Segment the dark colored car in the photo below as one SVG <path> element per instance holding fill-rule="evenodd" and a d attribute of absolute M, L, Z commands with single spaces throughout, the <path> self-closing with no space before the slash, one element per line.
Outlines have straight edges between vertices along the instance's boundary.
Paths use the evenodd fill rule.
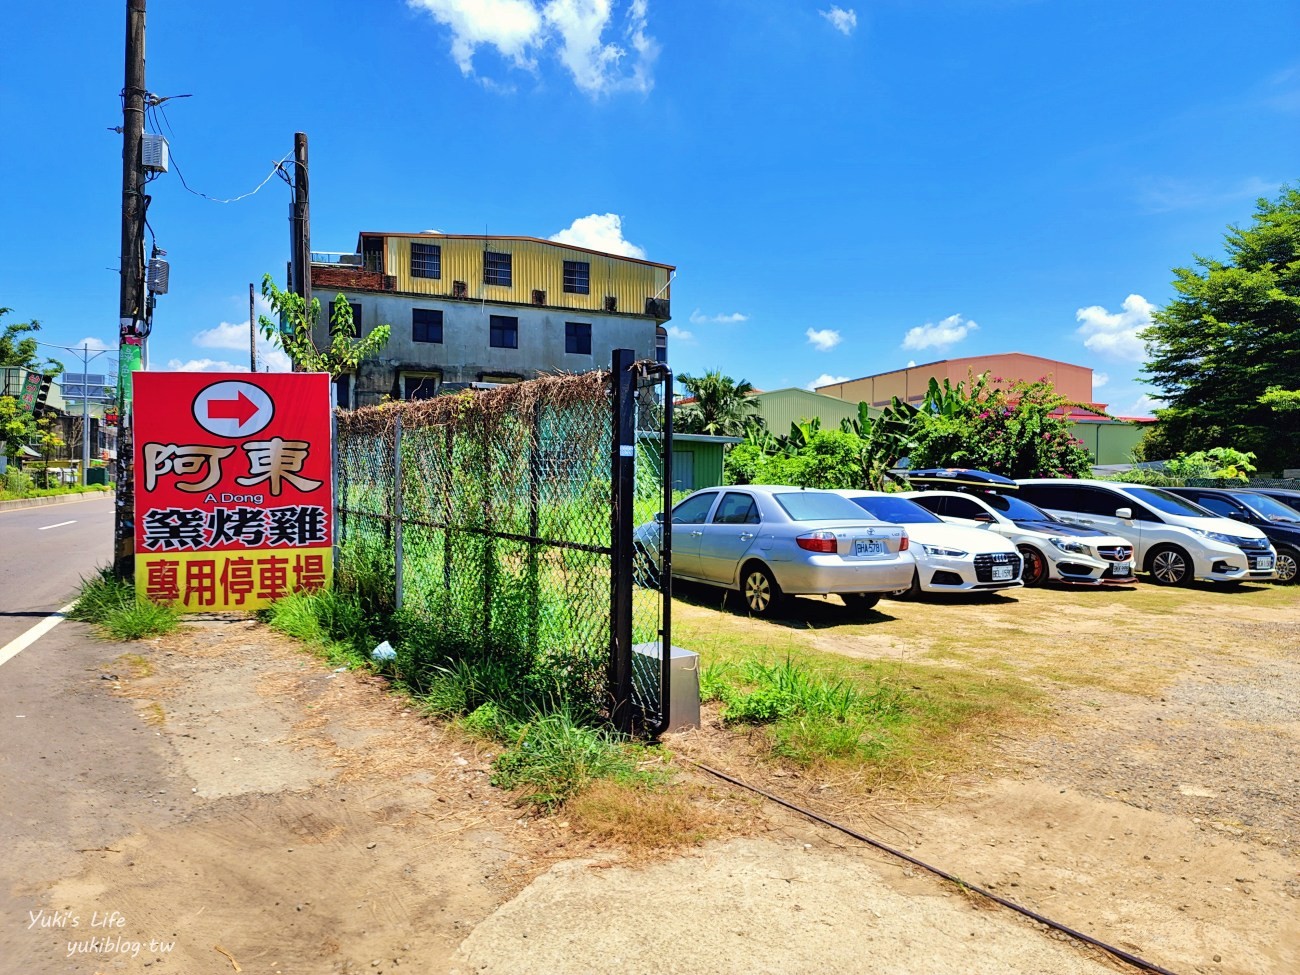
<path fill-rule="evenodd" d="M 1297 566 L 1300 561 L 1300 511 L 1262 492 L 1244 489 L 1195 487 L 1174 487 L 1167 490 L 1191 501 L 1218 515 L 1256 526 L 1265 534 L 1276 550 L 1276 580 L 1281 583 L 1295 583 L 1297 575 Z"/>
<path fill-rule="evenodd" d="M 1300 490 L 1283 488 L 1267 488 L 1253 487 L 1248 489 L 1249 493 L 1264 495 L 1287 506 L 1300 511 Z"/>

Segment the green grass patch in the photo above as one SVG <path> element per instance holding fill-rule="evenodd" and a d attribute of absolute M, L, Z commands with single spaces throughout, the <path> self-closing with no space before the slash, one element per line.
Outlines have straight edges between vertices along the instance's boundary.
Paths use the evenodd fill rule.
<path fill-rule="evenodd" d="M 95 624 L 102 635 L 117 641 L 130 641 L 171 633 L 179 624 L 179 612 L 173 607 L 138 598 L 133 583 L 116 579 L 110 567 L 104 567 L 91 577 L 82 580 L 82 586 L 78 598 L 69 614 L 69 618 Z"/>
<path fill-rule="evenodd" d="M 1035 718 L 1044 695 L 1022 672 L 1000 666 L 977 670 L 927 662 L 867 660 L 809 649 L 809 633 L 772 625 L 745 623 L 719 628 L 710 615 L 682 614 L 675 622 L 674 642 L 700 651 L 706 663 L 701 670 L 701 699 L 719 703 L 719 716 L 749 747 L 755 744 L 771 758 L 792 765 L 874 782 L 911 780 L 921 773 L 968 766 L 978 758 L 980 740 L 992 731 Z"/>
<path fill-rule="evenodd" d="M 522 802 L 550 810 L 562 805 L 593 783 L 604 779 L 627 785 L 656 781 L 663 773 L 644 769 L 641 764 L 649 751 L 646 747 L 623 741 L 606 730 L 583 723 L 564 710 L 540 714 L 515 728 L 511 741 L 493 763 L 492 785 L 519 793 Z"/>

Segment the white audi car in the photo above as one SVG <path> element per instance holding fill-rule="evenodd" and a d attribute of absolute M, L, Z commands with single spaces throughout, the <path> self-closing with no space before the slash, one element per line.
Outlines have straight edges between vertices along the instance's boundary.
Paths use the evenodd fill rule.
<path fill-rule="evenodd" d="M 911 551 L 916 563 L 911 585 L 899 594 L 903 598 L 914 597 L 922 593 L 988 592 L 1021 586 L 1022 558 L 1015 545 L 1001 536 L 984 528 L 964 527 L 947 523 L 909 498 L 898 494 L 858 490 L 839 490 L 834 492 L 852 501 L 874 518 L 905 527 L 911 539 Z"/>
<path fill-rule="evenodd" d="M 973 493 L 942 491 L 920 491 L 903 493 L 919 505 L 950 523 L 975 528 L 983 527 L 1004 537 L 1016 546 L 1023 558 L 1022 582 L 1027 587 L 1043 585 L 1049 581 L 1092 584 L 1134 581 L 1133 544 L 1118 536 L 1083 526 L 1066 524 L 1048 513 L 1014 496 L 997 493 Z"/>

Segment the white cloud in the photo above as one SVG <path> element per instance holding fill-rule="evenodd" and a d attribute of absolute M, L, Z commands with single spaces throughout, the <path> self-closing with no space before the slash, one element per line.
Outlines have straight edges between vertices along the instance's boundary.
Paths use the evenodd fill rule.
<path fill-rule="evenodd" d="M 1123 404 L 1108 404 L 1108 411 L 1111 415 L 1126 417 L 1148 417 L 1154 415 L 1154 411 L 1166 407 L 1166 401 L 1147 394 L 1141 394 L 1133 400 Z"/>
<path fill-rule="evenodd" d="M 976 322 L 964 319 L 959 313 L 945 318 L 938 323 L 929 323 L 909 329 L 902 344 L 902 348 L 919 350 L 929 348 L 943 349 L 962 341 L 972 332 L 979 330 Z"/>
<path fill-rule="evenodd" d="M 907 364 L 907 367 L 910 368 L 915 367 L 917 363 L 914 359 L 910 359 Z"/>
<path fill-rule="evenodd" d="M 575 219 L 568 228 L 552 235 L 549 239 L 556 242 L 623 256 L 645 259 L 646 254 L 643 249 L 627 241 L 623 236 L 620 215 L 612 213 L 593 214 Z"/>
<path fill-rule="evenodd" d="M 838 331 L 830 329 L 815 330 L 808 327 L 806 334 L 808 342 L 819 351 L 828 351 L 838 345 L 841 341 L 841 336 Z"/>
<path fill-rule="evenodd" d="M 1123 311 L 1112 314 L 1100 305 L 1077 309 L 1076 318 L 1081 324 L 1075 333 L 1083 337 L 1085 346 L 1092 351 L 1111 359 L 1126 361 L 1142 361 L 1145 356 L 1145 346 L 1138 336 L 1139 332 L 1151 324 L 1154 306 L 1140 295 L 1131 294 L 1123 302 Z"/>
<path fill-rule="evenodd" d="M 227 361 L 208 358 L 192 359 L 185 361 L 173 358 L 167 362 L 167 371 L 190 372 L 247 372 L 247 366 L 234 364 Z"/>
<path fill-rule="evenodd" d="M 747 321 L 750 316 L 737 312 L 728 314 L 704 315 L 698 307 L 691 314 L 689 318 L 690 322 L 695 325 L 714 324 L 737 324 Z"/>
<path fill-rule="evenodd" d="M 241 358 L 246 364 L 250 337 L 249 321 L 239 323 L 221 322 L 213 328 L 200 331 L 193 336 L 192 343 L 200 348 L 234 350 L 244 353 Z M 259 329 L 256 336 L 258 371 L 286 372 L 291 370 L 291 363 L 287 355 L 278 345 L 265 339 Z M 270 315 L 273 310 L 266 300 L 258 296 L 254 311 L 260 315 Z M 210 368 L 200 365 L 193 368 L 179 368 L 179 371 L 221 371 L 214 366 Z M 230 367 L 235 371 L 247 371 L 247 364 Z M 216 361 L 208 359 L 191 360 L 196 363 L 207 363 Z"/>
<path fill-rule="evenodd" d="M 673 325 L 666 326 L 666 332 L 669 339 L 682 342 L 693 342 L 694 338 L 693 333 Z"/>
<path fill-rule="evenodd" d="M 1249 201 L 1265 196 L 1272 196 L 1284 180 L 1250 176 L 1233 182 L 1185 179 L 1169 177 L 1146 180 L 1138 189 L 1138 200 L 1148 213 L 1163 213 L 1181 210 L 1212 208 Z"/>
<path fill-rule="evenodd" d="M 1092 385 L 1094 390 L 1096 390 L 1106 386 L 1109 381 L 1109 375 L 1104 372 L 1094 372 Z"/>
<path fill-rule="evenodd" d="M 646 32 L 647 0 L 631 0 L 627 4 L 619 40 L 612 0 L 548 0 L 540 5 L 534 0 L 408 0 L 408 6 L 425 12 L 452 32 L 451 55 L 464 76 L 474 76 L 473 58 L 478 47 L 489 46 L 518 68 L 535 72 L 539 53 L 553 49 L 578 88 L 592 97 L 622 90 L 646 92 L 653 88 L 652 69 L 660 48 Z M 484 78 L 487 87 L 498 90 L 510 88 Z"/>
<path fill-rule="evenodd" d="M 806 389 L 814 391 L 819 387 L 847 382 L 849 381 L 849 377 L 841 376 L 835 376 L 824 373 L 805 386 Z"/>
<path fill-rule="evenodd" d="M 72 345 L 79 352 L 84 350 L 90 353 L 98 351 L 116 351 L 119 346 L 115 343 L 111 345 L 98 338 L 92 337 L 85 337 Z"/>
<path fill-rule="evenodd" d="M 854 9 L 844 9 L 833 5 L 829 10 L 819 10 L 820 15 L 824 18 L 838 31 L 847 36 L 852 34 L 857 26 L 857 16 Z"/>

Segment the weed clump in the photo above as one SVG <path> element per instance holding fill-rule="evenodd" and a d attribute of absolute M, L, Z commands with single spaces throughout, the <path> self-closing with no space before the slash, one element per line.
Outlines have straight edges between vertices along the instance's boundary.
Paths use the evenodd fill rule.
<path fill-rule="evenodd" d="M 103 567 L 88 579 L 83 579 L 80 594 L 67 618 L 95 624 L 103 636 L 120 641 L 131 641 L 172 632 L 179 624 L 179 612 L 175 608 L 140 597 L 131 582 L 117 579 L 110 567 Z"/>

